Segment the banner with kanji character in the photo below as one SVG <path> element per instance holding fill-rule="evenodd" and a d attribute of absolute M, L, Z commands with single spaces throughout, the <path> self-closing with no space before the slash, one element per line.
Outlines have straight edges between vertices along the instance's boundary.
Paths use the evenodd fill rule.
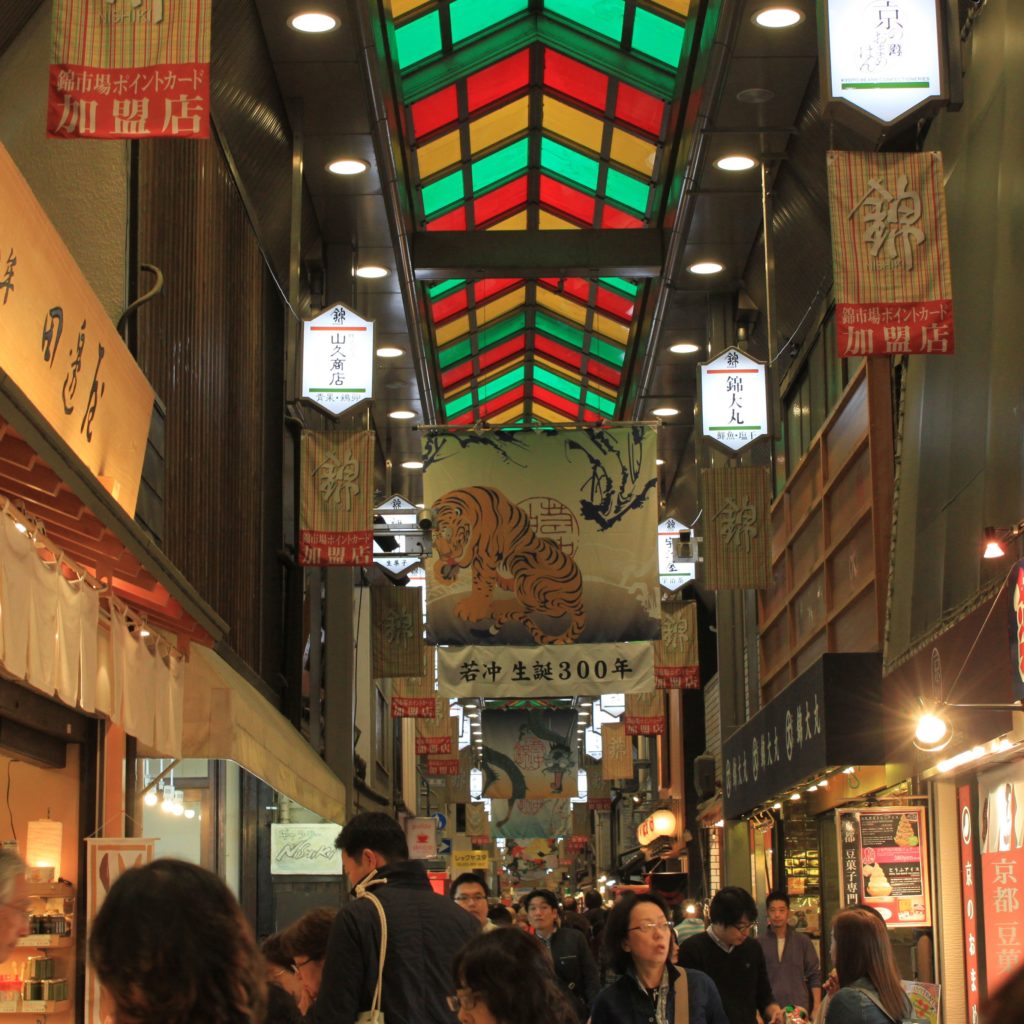
<path fill-rule="evenodd" d="M 665 694 L 658 690 L 647 693 L 634 693 L 625 695 L 625 710 L 622 721 L 627 736 L 642 735 L 662 735 L 666 730 Z"/>
<path fill-rule="evenodd" d="M 375 441 L 373 432 L 340 430 L 321 432 L 303 430 L 301 436 L 300 502 L 298 561 L 303 566 L 369 566 L 372 562 L 373 457 Z"/>
<path fill-rule="evenodd" d="M 426 759 L 428 780 L 432 803 L 445 804 L 467 804 L 471 801 L 470 784 L 470 772 L 475 766 L 475 755 L 473 746 L 469 745 L 459 750 L 457 755 L 428 755 Z"/>
<path fill-rule="evenodd" d="M 701 470 L 705 528 L 705 582 L 709 589 L 765 589 L 769 584 L 771 576 L 770 482 L 768 469 L 760 466 Z"/>
<path fill-rule="evenodd" d="M 700 681 L 696 601 L 663 603 L 661 639 L 654 642 L 654 675 L 657 689 L 700 689 Z"/>
<path fill-rule="evenodd" d="M 429 675 L 391 678 L 391 718 L 433 718 L 437 713 L 438 699 L 435 692 L 433 681 Z"/>
<path fill-rule="evenodd" d="M 395 586 L 390 584 L 371 587 L 372 667 L 373 678 L 422 677 L 428 673 L 428 649 L 422 638 L 422 604 L 420 588 Z"/>
<path fill-rule="evenodd" d="M 591 811 L 611 811 L 611 794 L 609 782 L 603 776 L 602 763 L 588 763 L 586 767 L 587 779 L 587 808 Z"/>
<path fill-rule="evenodd" d="M 571 811 L 571 835 L 575 837 L 581 837 L 588 840 L 591 836 L 593 831 L 591 821 L 591 813 L 586 803 L 573 803 Z"/>
<path fill-rule="evenodd" d="M 52 13 L 48 104 L 46 130 L 49 138 L 101 139 L 208 138 L 210 98 L 209 69 L 212 0 L 53 0 Z"/>
<path fill-rule="evenodd" d="M 941 152 L 828 152 L 827 159 L 836 304 L 835 321 L 839 356 L 919 354 L 954 354 L 954 338 L 951 274 Z"/>
<path fill-rule="evenodd" d="M 569 799 L 518 799 L 513 801 L 505 800 L 493 800 L 491 806 L 491 838 L 521 839 L 550 838 L 569 834 L 571 824 Z"/>
<path fill-rule="evenodd" d="M 471 837 L 480 836 L 489 836 L 490 827 L 486 807 L 482 802 L 470 802 L 465 805 L 465 833 Z"/>
<path fill-rule="evenodd" d="M 432 718 L 416 718 L 416 732 L 415 751 L 417 755 L 429 755 L 444 754 L 456 757 L 458 753 L 458 718 L 450 715 L 447 701 L 439 700 L 437 714 Z"/>
<path fill-rule="evenodd" d="M 575 797 L 578 791 L 577 774 L 577 712 L 570 710 L 534 710 L 484 711 L 481 716 L 482 736 L 482 765 L 484 779 L 482 795 L 486 798 L 516 799 L 526 797 Z"/>
<path fill-rule="evenodd" d="M 602 749 L 602 778 L 606 781 L 632 779 L 634 771 L 633 748 L 632 739 L 627 735 L 625 724 L 605 724 L 601 727 Z"/>
<path fill-rule="evenodd" d="M 596 695 L 654 689 L 653 646 L 652 642 L 636 642 L 563 646 L 528 647 L 452 646 L 438 648 L 438 682 L 440 695 L 452 697 L 539 697 Z"/>

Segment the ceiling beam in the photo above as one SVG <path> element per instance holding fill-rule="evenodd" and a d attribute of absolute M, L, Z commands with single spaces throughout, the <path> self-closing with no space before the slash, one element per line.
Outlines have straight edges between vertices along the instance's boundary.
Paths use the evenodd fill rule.
<path fill-rule="evenodd" d="M 662 272 L 664 257 L 663 233 L 656 229 L 569 229 L 544 231 L 418 232 L 412 236 L 412 253 L 415 278 L 422 281 L 455 278 L 475 279 L 497 277 L 533 278 L 550 276 L 648 278 L 658 277 Z"/>

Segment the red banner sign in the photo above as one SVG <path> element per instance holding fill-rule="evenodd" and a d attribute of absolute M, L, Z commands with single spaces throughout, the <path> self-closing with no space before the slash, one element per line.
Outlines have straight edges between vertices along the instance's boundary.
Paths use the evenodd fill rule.
<path fill-rule="evenodd" d="M 958 789 L 958 799 L 960 830 L 961 882 L 965 951 L 965 965 L 967 980 L 967 996 L 968 1024 L 978 1024 L 981 998 L 979 977 L 978 920 L 980 909 L 976 879 L 975 846 L 971 786 L 962 784 Z"/>

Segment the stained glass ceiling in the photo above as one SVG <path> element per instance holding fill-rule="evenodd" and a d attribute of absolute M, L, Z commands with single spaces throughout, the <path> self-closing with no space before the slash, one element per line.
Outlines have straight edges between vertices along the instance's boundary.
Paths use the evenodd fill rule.
<path fill-rule="evenodd" d="M 394 66 L 400 85 L 413 208 L 420 230 L 453 232 L 640 229 L 658 218 L 669 118 L 685 36 L 686 0 L 392 0 Z M 614 417 L 642 286 L 616 277 L 595 278 L 440 280 L 423 286 L 447 422 L 517 423 L 598 420 Z"/>

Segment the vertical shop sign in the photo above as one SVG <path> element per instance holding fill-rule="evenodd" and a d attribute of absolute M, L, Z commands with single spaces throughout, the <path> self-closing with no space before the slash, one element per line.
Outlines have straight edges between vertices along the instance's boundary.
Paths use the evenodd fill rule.
<path fill-rule="evenodd" d="M 432 755 L 441 754 L 456 756 L 458 752 L 457 739 L 457 719 L 449 715 L 447 702 L 438 701 L 438 712 L 432 719 L 416 719 L 416 730 L 415 751 L 417 755 Z"/>
<path fill-rule="evenodd" d="M 966 1002 L 968 1011 L 968 1024 L 978 1024 L 980 1015 L 981 985 L 979 974 L 979 947 L 980 938 L 978 920 L 981 910 L 977 880 L 975 852 L 976 846 L 973 813 L 972 787 L 968 784 L 958 786 L 958 801 L 960 837 L 962 911 L 964 925 L 965 965 L 967 984 Z"/>
<path fill-rule="evenodd" d="M 705 564 L 707 585 L 711 590 L 732 589 L 765 589 L 770 583 L 770 482 L 768 468 L 745 467 L 701 470 L 701 478 L 705 520 Z"/>
<path fill-rule="evenodd" d="M 436 859 L 438 853 L 438 844 L 437 839 L 438 821 L 433 817 L 414 817 L 408 819 L 405 824 L 406 838 L 409 850 L 409 859 L 420 860 Z"/>
<path fill-rule="evenodd" d="M 827 161 L 836 303 L 835 320 L 840 357 L 913 354 L 954 354 L 954 334 L 951 275 L 941 153 L 876 153 L 829 151 Z"/>
<path fill-rule="evenodd" d="M 433 682 L 429 675 L 393 678 L 390 683 L 392 687 L 390 704 L 392 718 L 432 718 L 436 716 L 438 700 L 435 694 Z"/>
<path fill-rule="evenodd" d="M 655 667 L 655 681 L 657 689 L 700 689 L 700 679 L 696 601 L 662 605 L 662 636 L 654 645 Z"/>
<path fill-rule="evenodd" d="M 373 396 L 374 322 L 366 320 L 340 302 L 303 325 L 302 372 L 302 398 L 333 416 L 347 412 Z"/>
<path fill-rule="evenodd" d="M 374 434 L 370 431 L 334 431 L 322 432 L 303 430 L 301 436 L 301 466 L 299 544 L 299 564 L 307 566 L 369 566 L 372 562 L 372 485 Z"/>
<path fill-rule="evenodd" d="M 839 824 L 840 864 L 842 901 L 844 906 L 849 906 L 860 902 L 861 893 L 857 819 L 855 813 L 838 812 Z"/>
<path fill-rule="evenodd" d="M 665 695 L 658 690 L 646 693 L 630 693 L 625 695 L 625 711 L 623 717 L 626 736 L 645 735 L 663 735 L 666 728 Z"/>
<path fill-rule="evenodd" d="M 587 807 L 589 811 L 611 811 L 611 794 L 609 782 L 603 776 L 602 765 L 589 763 L 586 767 L 587 781 Z"/>
<path fill-rule="evenodd" d="M 1011 675 L 1012 681 L 1012 701 L 1024 701 L 1024 559 L 1016 563 L 1010 573 L 1009 629 L 1010 629 L 1014 669 Z"/>
<path fill-rule="evenodd" d="M 47 126 L 47 137 L 62 139 L 144 139 L 162 137 L 209 138 L 211 0 L 53 0 Z"/>
<path fill-rule="evenodd" d="M 403 587 L 387 584 L 371 588 L 372 670 L 374 679 L 401 677 L 423 676 L 427 674 L 427 650 L 422 633 L 422 590 L 418 587 Z"/>
<path fill-rule="evenodd" d="M 737 454 L 768 433 L 767 374 L 766 364 L 733 347 L 725 350 L 706 363 L 700 363 L 700 401 L 703 436 Z"/>
<path fill-rule="evenodd" d="M 627 735 L 625 724 L 604 724 L 601 730 L 603 754 L 602 763 L 602 776 L 605 781 L 632 779 L 634 770 L 632 739 Z"/>

